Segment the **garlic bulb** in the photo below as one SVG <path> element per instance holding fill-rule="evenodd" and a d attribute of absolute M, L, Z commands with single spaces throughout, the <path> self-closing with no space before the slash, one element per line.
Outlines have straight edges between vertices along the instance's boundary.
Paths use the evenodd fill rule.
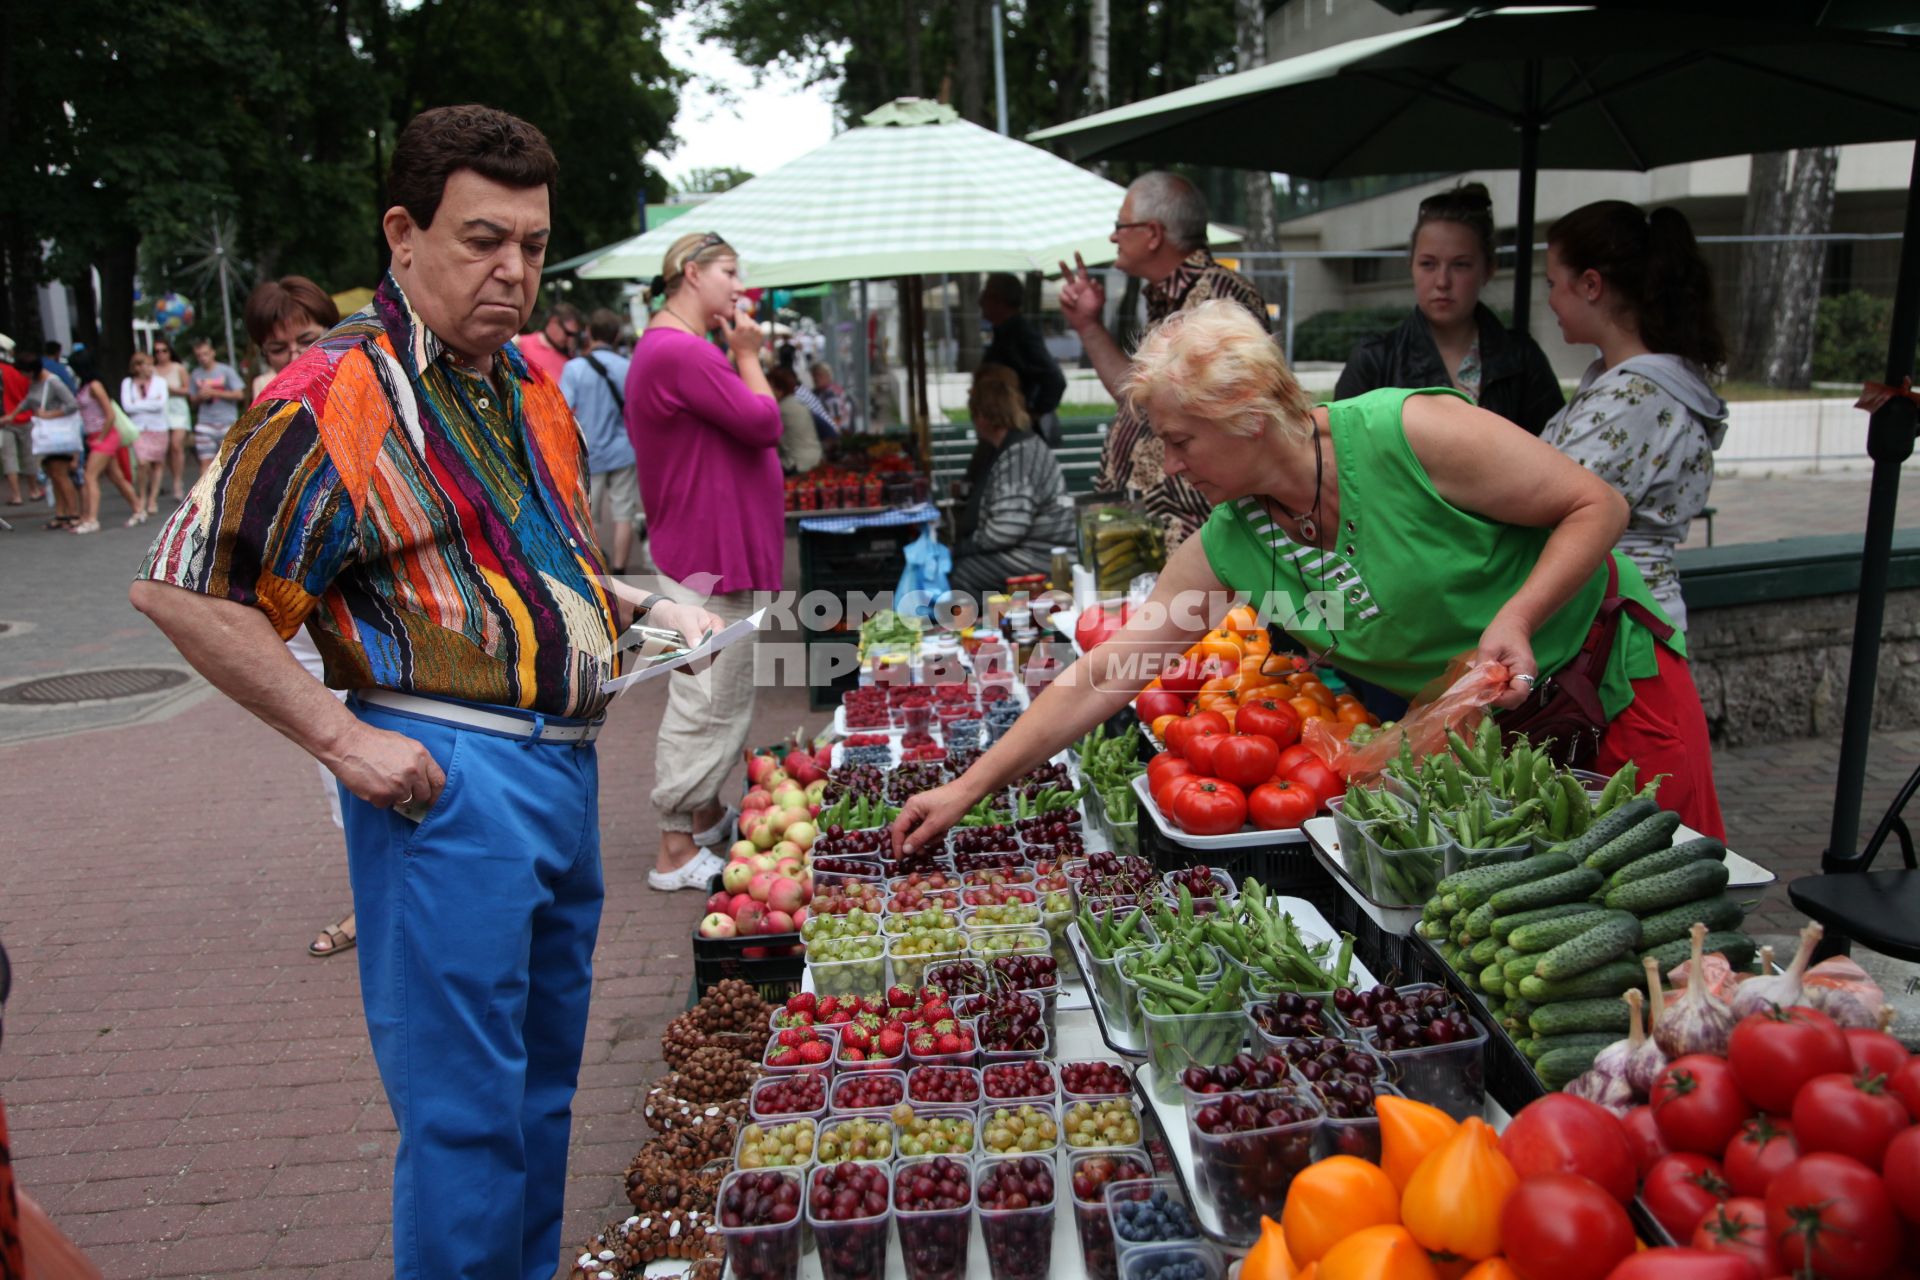
<path fill-rule="evenodd" d="M 1726 1002 L 1713 995 L 1709 987 L 1702 962 L 1706 925 L 1696 922 L 1691 929 L 1692 943 L 1687 985 L 1680 999 L 1662 1013 L 1655 1034 L 1658 1045 L 1670 1060 L 1692 1053 L 1725 1055 L 1735 1018 Z"/>
<path fill-rule="evenodd" d="M 1813 951 L 1825 931 L 1819 923 L 1810 923 L 1801 930 L 1799 946 L 1789 967 L 1782 973 L 1752 977 L 1738 984 L 1731 999 L 1731 1011 L 1736 1021 L 1756 1012 L 1762 1012 L 1772 1008 L 1784 1008 L 1802 1003 L 1802 980 Z"/>
<path fill-rule="evenodd" d="M 1638 989 L 1627 992 L 1624 998 L 1631 1008 L 1629 1051 L 1622 1074 L 1638 1099 L 1650 1097 L 1652 1087 L 1668 1064 L 1668 1058 L 1652 1038 L 1642 1032 L 1642 1015 L 1643 995 Z M 1657 967 L 1650 964 L 1651 971 L 1657 980 Z"/>

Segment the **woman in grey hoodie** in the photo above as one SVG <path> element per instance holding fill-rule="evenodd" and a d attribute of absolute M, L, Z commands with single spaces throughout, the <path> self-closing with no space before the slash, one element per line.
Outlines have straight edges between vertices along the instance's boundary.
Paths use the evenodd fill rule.
<path fill-rule="evenodd" d="M 1686 613 L 1672 554 L 1707 503 L 1713 477 L 1713 452 L 1725 438 L 1728 411 L 1707 380 L 1725 361 L 1725 347 L 1715 310 L 1710 273 L 1684 216 L 1673 208 L 1656 208 L 1650 216 L 1624 201 L 1602 201 L 1574 210 L 1550 228 L 1547 255 L 1548 301 L 1569 344 L 1593 344 L 1600 351 L 1569 403 L 1543 428 L 1542 437 L 1612 484 L 1629 502 L 1632 514 L 1618 547 L 1635 562 L 1657 601 L 1679 629 L 1686 629 Z"/>

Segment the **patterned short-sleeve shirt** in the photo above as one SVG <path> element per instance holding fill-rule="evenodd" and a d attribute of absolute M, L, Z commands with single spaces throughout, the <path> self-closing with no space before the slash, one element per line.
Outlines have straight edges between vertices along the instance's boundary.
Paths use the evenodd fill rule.
<path fill-rule="evenodd" d="M 218 456 L 165 525 L 138 576 L 257 607 L 286 638 L 308 624 L 334 689 L 385 688 L 576 717 L 596 716 L 606 702 L 600 684 L 616 670 L 616 627 L 590 522 L 584 451 L 576 425 L 555 382 L 533 370 L 511 342 L 496 353 L 486 375 L 460 362 L 420 320 L 390 275 L 367 308 L 348 318 L 279 375 L 229 433 Z"/>

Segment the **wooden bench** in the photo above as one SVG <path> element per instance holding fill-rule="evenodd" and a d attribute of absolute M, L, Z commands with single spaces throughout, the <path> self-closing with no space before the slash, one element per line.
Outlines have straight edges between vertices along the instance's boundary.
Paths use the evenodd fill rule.
<path fill-rule="evenodd" d="M 1070 493 L 1076 495 L 1093 492 L 1093 480 L 1099 469 L 1106 428 L 1111 421 L 1111 415 L 1060 418 L 1061 446 L 1054 452 Z M 977 441 L 970 422 L 937 419 L 931 426 L 931 437 L 935 494 L 946 495 L 952 482 L 963 477 Z"/>

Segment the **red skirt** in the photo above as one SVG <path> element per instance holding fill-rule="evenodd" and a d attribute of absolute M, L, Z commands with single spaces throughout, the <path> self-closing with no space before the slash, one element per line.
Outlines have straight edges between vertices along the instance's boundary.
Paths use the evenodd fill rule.
<path fill-rule="evenodd" d="M 1685 824 L 1704 835 L 1724 839 L 1725 828 L 1713 779 L 1709 733 L 1702 705 L 1686 660 L 1656 642 L 1658 673 L 1632 682 L 1634 701 L 1610 722 L 1600 742 L 1593 769 L 1610 774 L 1631 760 L 1637 762 L 1642 785 L 1658 774 L 1668 774 L 1656 793 L 1661 807 L 1678 813 Z"/>

